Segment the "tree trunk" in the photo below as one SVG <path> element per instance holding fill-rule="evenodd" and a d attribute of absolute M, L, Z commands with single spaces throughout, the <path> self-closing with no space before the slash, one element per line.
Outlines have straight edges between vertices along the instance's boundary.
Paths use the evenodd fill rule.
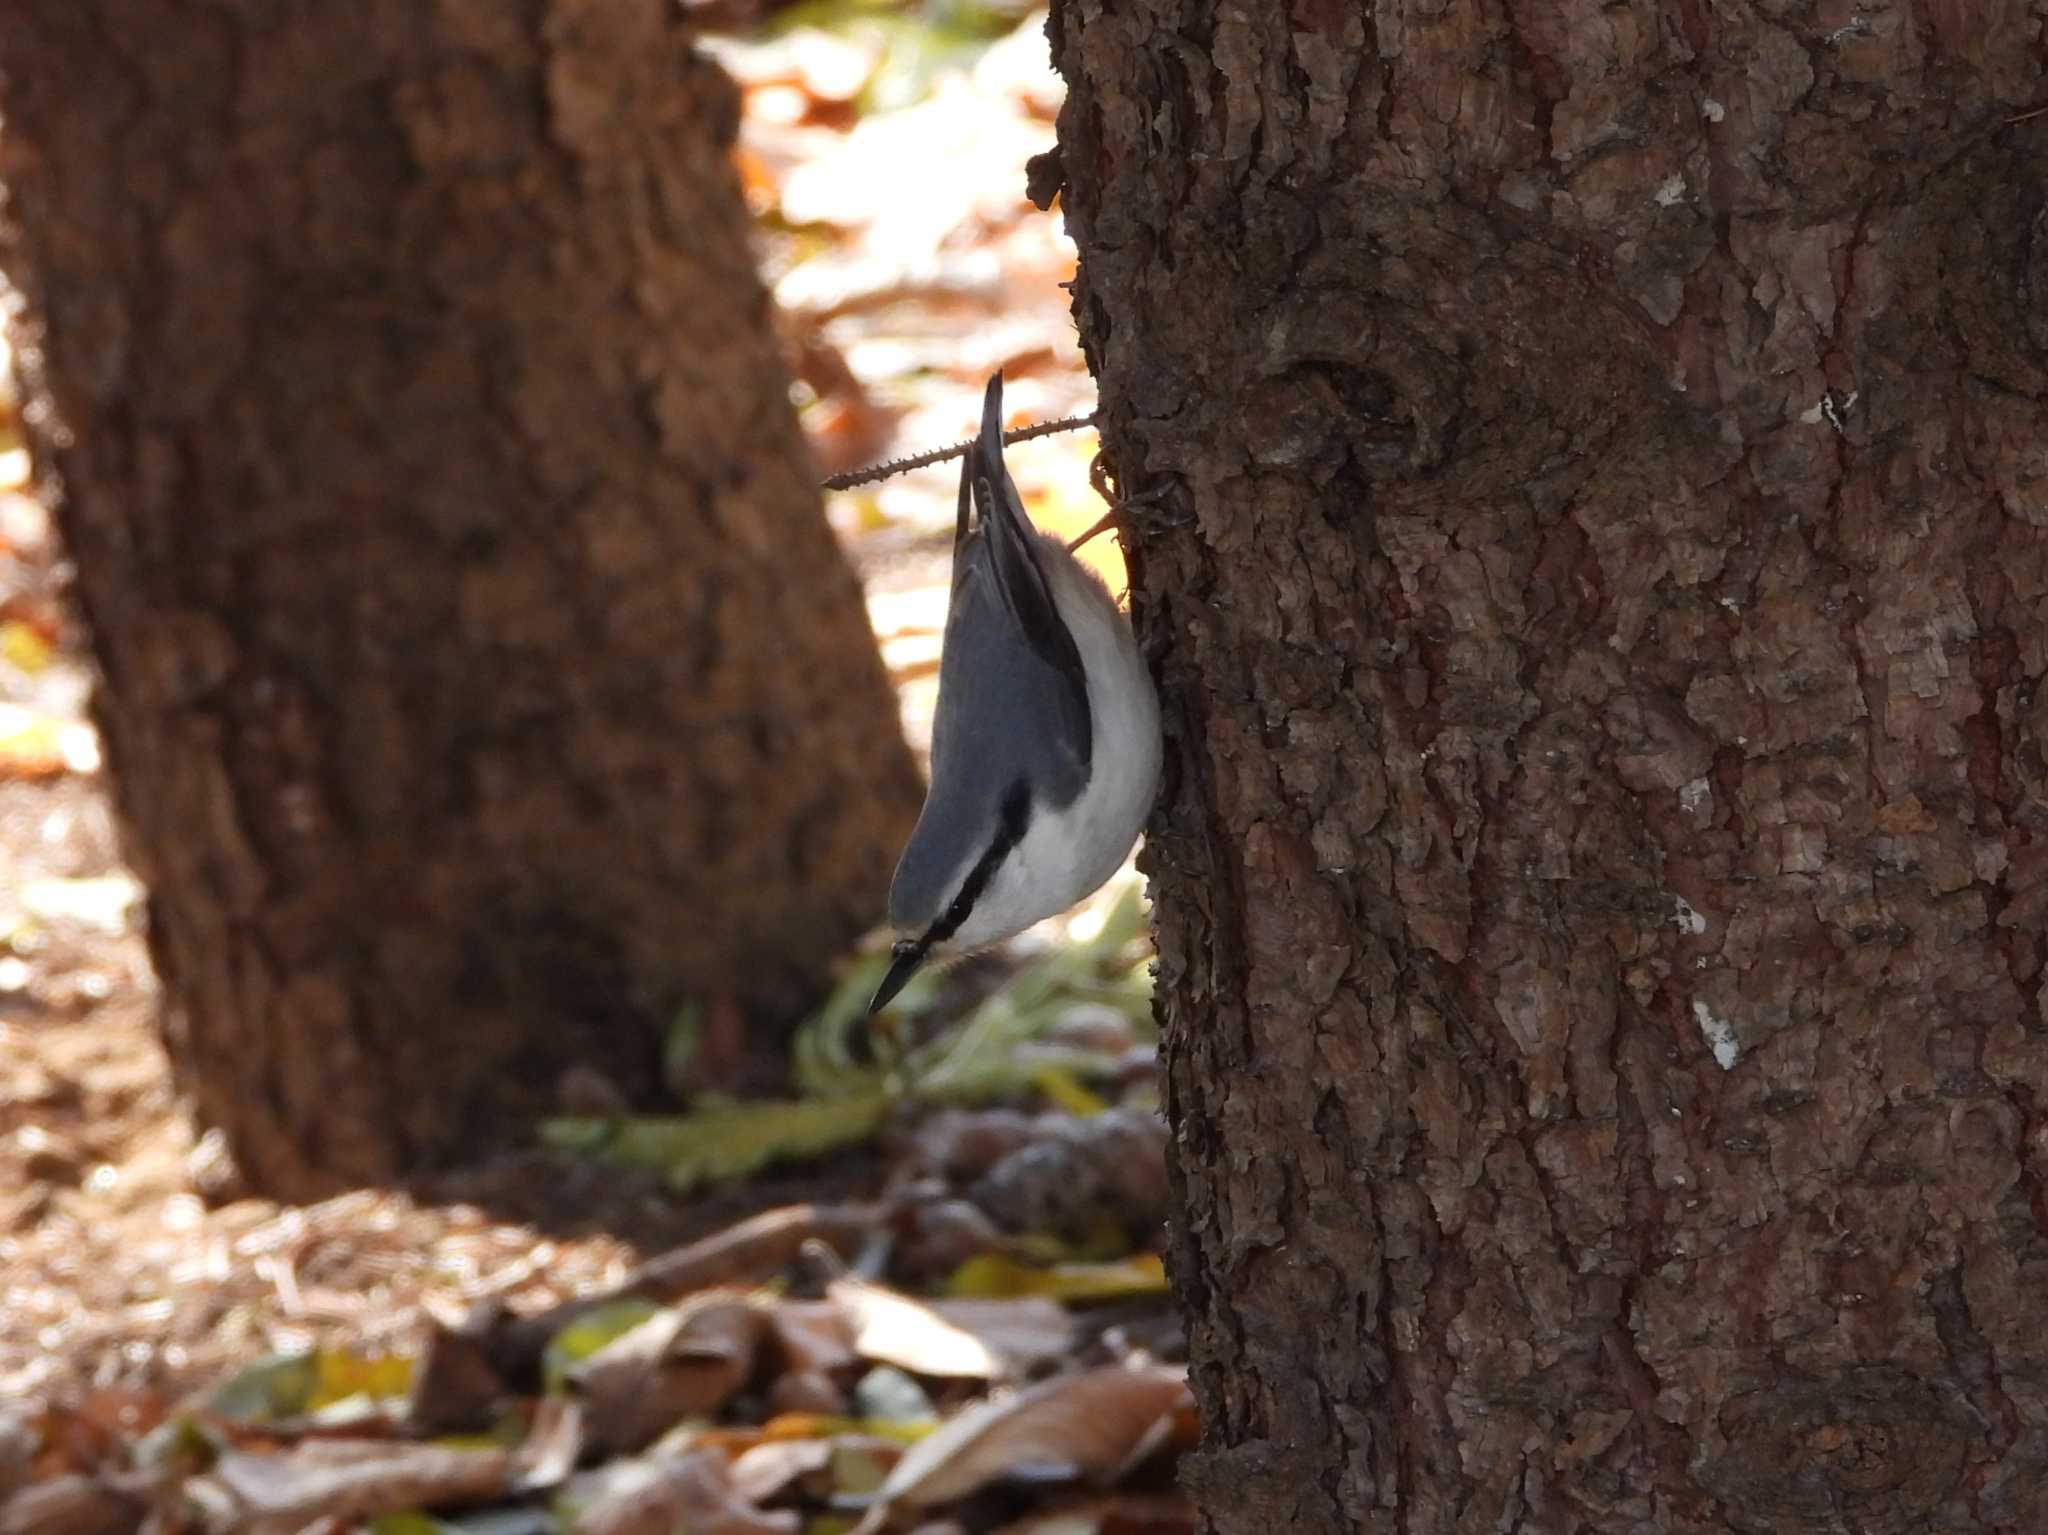
<path fill-rule="evenodd" d="M 1218 1531 L 2038 1531 L 2048 1526 L 2048 1049 L 2041 976 L 2048 867 L 2048 194 L 2048 90 L 2038 12 L 2023 6 L 1653 3 L 1215 6 L 1196 0 L 1056 0 L 1050 32 L 1069 87 L 1058 166 L 1081 261 L 1075 304 L 1122 489 L 1164 492 L 1133 552 L 1140 628 L 1160 650 L 1172 765 L 1150 841 L 1180 1212 L 1174 1262 L 1209 1440 L 1192 1477 Z"/>
<path fill-rule="evenodd" d="M 568 1062 L 589 1061 L 637 1097 L 653 1080 L 661 1026 L 682 998 L 729 998 L 765 1024 L 812 998 L 834 953 L 873 918 L 919 792 L 855 584 L 821 519 L 727 161 L 737 98 L 663 0 L 391 0 L 246 6 L 69 0 L 16 8 L 0 37 L 17 273 L 28 273 L 43 323 L 46 467 L 62 475 L 62 521 L 105 679 L 99 709 L 171 1007 L 179 1077 L 258 1187 L 301 1197 L 528 1135 Z"/>

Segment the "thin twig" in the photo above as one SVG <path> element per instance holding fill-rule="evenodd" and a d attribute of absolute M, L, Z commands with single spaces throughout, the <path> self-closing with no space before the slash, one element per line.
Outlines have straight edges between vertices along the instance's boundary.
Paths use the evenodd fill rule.
<path fill-rule="evenodd" d="M 821 488 L 830 491 L 844 491 L 887 478 L 897 474 L 943 462 L 962 456 L 972 443 L 962 442 L 948 447 L 832 476 L 821 482 Z M 1059 419 L 1005 432 L 1002 439 L 1006 446 L 1065 431 L 1092 426 L 1096 423 L 1096 413 L 1091 412 L 1085 415 Z"/>
<path fill-rule="evenodd" d="M 850 1255 L 885 1217 L 885 1207 L 873 1204 L 799 1204 L 766 1211 L 646 1262 L 614 1286 L 563 1301 L 541 1312 L 521 1315 L 481 1307 L 472 1318 L 473 1339 L 503 1376 L 527 1376 L 554 1334 L 591 1310 L 617 1300 L 634 1297 L 664 1303 L 699 1289 L 756 1278 L 789 1262 L 809 1240 L 821 1240 Z"/>

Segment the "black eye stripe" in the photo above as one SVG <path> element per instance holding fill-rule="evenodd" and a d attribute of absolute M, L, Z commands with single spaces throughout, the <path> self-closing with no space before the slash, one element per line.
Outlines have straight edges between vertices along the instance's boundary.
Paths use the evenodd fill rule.
<path fill-rule="evenodd" d="M 1030 798 L 1024 781 L 1016 780 L 1006 790 L 1001 803 L 998 829 L 990 845 L 975 864 L 947 909 L 916 942 L 921 951 L 949 938 L 964 924 L 1004 857 L 1021 842 L 1030 818 Z"/>

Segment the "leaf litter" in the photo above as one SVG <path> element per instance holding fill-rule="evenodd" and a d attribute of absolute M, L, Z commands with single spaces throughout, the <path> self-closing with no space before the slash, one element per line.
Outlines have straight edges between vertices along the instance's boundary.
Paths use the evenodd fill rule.
<path fill-rule="evenodd" d="M 242 1196 L 218 1141 L 188 1128 L 163 1063 L 136 891 L 117 854 L 78 630 L 62 606 L 62 558 L 29 481 L 10 400 L 0 409 L 0 915 L 0 1534 L 356 1530 L 392 1535 L 911 1530 L 1087 1532 L 1192 1529 L 1170 1467 L 1194 1431 L 1158 1249 L 1166 1186 L 1134 904 L 1107 898 L 1018 971 L 969 962 L 905 995 L 901 1046 L 873 1060 L 855 1048 L 860 999 L 873 980 L 858 964 L 803 1038 L 796 1099 L 650 1123 L 612 1117 L 601 1084 L 564 1084 L 555 1148 L 405 1190 L 363 1190 L 303 1208 Z M 1094 397 L 1065 313 L 1072 247 L 1024 196 L 1024 159 L 1050 147 L 1060 85 L 1046 65 L 1042 15 L 934 1 L 947 26 L 916 26 L 901 5 L 803 5 L 752 37 L 713 39 L 748 104 L 736 152 L 820 474 L 957 440 L 975 425 L 980 379 L 1004 367 L 1016 424 L 1088 412 Z M 832 500 L 829 513 L 870 588 L 871 612 L 915 744 L 927 738 L 954 499 L 944 465 Z M 1087 485 L 1092 433 L 1020 448 L 1015 468 L 1035 519 L 1070 538 L 1101 512 Z M 695 1020 L 679 1021 L 669 1080 L 686 1081 Z M 1084 552 L 1120 585 L 1113 539 Z"/>

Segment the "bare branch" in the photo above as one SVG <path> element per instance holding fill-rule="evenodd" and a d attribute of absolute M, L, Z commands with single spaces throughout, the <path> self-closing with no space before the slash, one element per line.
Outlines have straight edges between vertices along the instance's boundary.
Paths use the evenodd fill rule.
<path fill-rule="evenodd" d="M 828 491 L 844 491 L 891 477 L 896 474 L 947 461 L 962 456 L 970 444 L 963 442 L 944 448 L 829 477 L 821 482 L 821 488 Z M 1002 439 L 1006 446 L 1065 431 L 1094 426 L 1097 414 L 1091 412 L 1085 415 L 1059 419 L 1005 432 Z"/>

